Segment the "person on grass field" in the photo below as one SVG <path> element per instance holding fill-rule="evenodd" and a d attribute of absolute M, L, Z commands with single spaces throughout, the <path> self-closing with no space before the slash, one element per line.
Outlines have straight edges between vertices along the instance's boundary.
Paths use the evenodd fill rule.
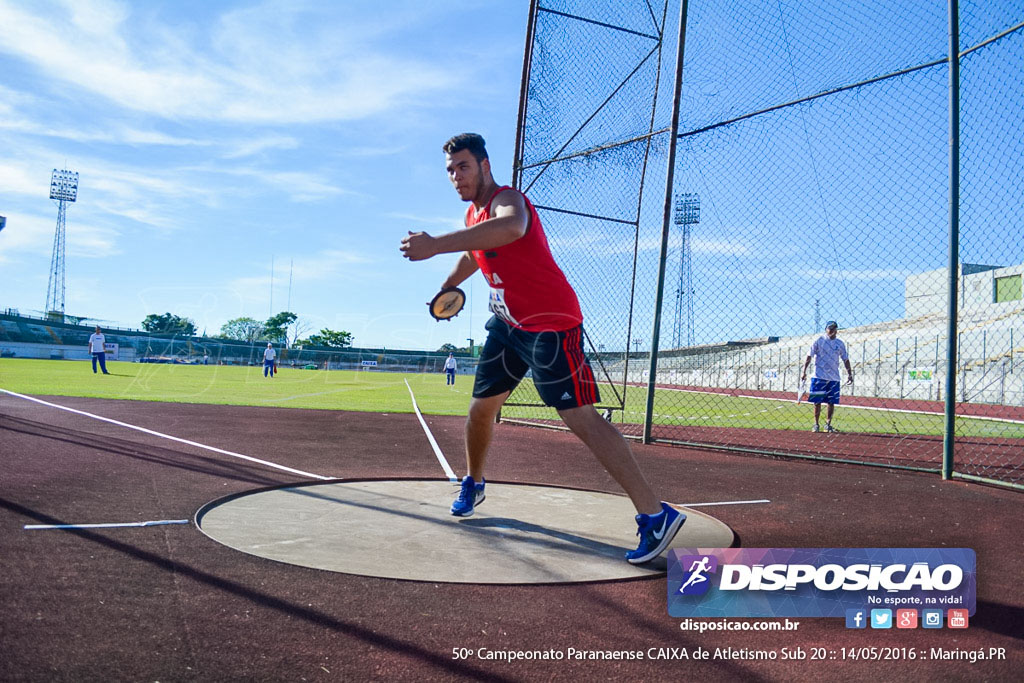
<path fill-rule="evenodd" d="M 92 370 L 95 375 L 97 372 L 97 361 L 103 374 L 110 374 L 107 370 L 105 361 L 106 357 L 105 350 L 105 337 L 102 332 L 100 327 L 96 325 L 95 331 L 89 338 L 88 345 L 90 353 L 92 357 Z"/>
<path fill-rule="evenodd" d="M 815 367 L 808 395 L 808 401 L 814 404 L 814 421 L 813 432 L 821 432 L 820 420 L 821 404 L 827 403 L 825 432 L 838 432 L 831 424 L 835 406 L 840 403 L 840 383 L 839 360 L 843 360 L 848 376 L 847 384 L 853 385 L 853 373 L 845 343 L 837 338 L 838 327 L 836 321 L 827 321 L 825 330 L 825 334 L 816 339 L 812 345 L 805 360 L 800 382 L 806 381 L 808 367 L 814 357 Z"/>
<path fill-rule="evenodd" d="M 434 237 L 424 232 L 408 233 L 399 247 L 405 257 L 415 262 L 446 253 L 462 253 L 441 288 L 457 286 L 479 269 L 490 285 L 490 310 L 494 314 L 485 325 L 489 333 L 480 355 L 466 426 L 466 457 L 468 473 L 461 482 L 461 491 L 451 507 L 451 515 L 468 518 L 485 498 L 484 470 L 496 416 L 507 398 L 529 370 L 545 404 L 556 409 L 564 422 L 627 493 L 637 511 L 639 546 L 626 554 L 626 560 L 637 565 L 659 556 L 669 545 L 685 520 L 685 515 L 658 499 L 643 475 L 625 439 L 614 426 L 600 416 L 593 406 L 599 399 L 597 384 L 583 350 L 582 315 L 575 292 L 552 257 L 537 211 L 520 191 L 495 183 L 482 136 L 468 133 L 453 137 L 443 145 L 448 177 L 462 200 L 471 203 L 466 212 L 465 229 Z"/>
<path fill-rule="evenodd" d="M 276 353 L 271 342 L 268 342 L 267 346 L 264 352 L 264 359 L 263 363 L 264 377 L 268 377 L 273 378 L 275 373 L 275 369 Z"/>
<path fill-rule="evenodd" d="M 452 352 L 450 353 L 444 364 L 444 368 L 446 375 L 446 384 L 454 386 L 457 366 L 457 362 Z"/>

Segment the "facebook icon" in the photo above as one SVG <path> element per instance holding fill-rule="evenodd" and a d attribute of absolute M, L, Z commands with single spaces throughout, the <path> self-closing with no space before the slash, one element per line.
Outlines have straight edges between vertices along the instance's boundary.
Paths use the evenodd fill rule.
<path fill-rule="evenodd" d="M 867 627 L 867 614 L 865 609 L 846 609 L 846 628 L 863 629 Z"/>

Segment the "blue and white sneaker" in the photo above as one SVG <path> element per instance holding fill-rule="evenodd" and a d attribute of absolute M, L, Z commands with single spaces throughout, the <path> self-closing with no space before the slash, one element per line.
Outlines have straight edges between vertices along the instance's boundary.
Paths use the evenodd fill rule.
<path fill-rule="evenodd" d="M 655 515 L 637 514 L 636 519 L 639 528 L 637 534 L 641 539 L 637 549 L 626 553 L 626 560 L 633 564 L 640 564 L 650 561 L 659 555 L 667 548 L 686 519 L 686 515 L 673 508 L 666 503 L 661 502 L 663 513 Z"/>
<path fill-rule="evenodd" d="M 460 494 L 451 506 L 450 511 L 453 516 L 467 517 L 472 516 L 476 508 L 474 507 L 485 500 L 485 478 L 478 484 L 471 476 L 467 475 L 462 479 Z"/>

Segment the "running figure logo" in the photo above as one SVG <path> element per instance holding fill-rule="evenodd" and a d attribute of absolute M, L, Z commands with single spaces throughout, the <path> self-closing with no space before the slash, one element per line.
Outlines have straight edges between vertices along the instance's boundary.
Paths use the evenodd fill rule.
<path fill-rule="evenodd" d="M 697 595 L 706 593 L 711 585 L 707 574 L 717 572 L 717 557 L 705 555 L 679 557 L 680 566 L 686 569 L 687 573 L 677 593 L 684 595 Z"/>

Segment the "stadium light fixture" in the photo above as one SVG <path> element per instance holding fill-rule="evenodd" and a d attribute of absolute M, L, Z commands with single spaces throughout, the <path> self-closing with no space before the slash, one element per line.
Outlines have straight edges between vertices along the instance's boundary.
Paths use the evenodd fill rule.
<path fill-rule="evenodd" d="M 51 177 L 50 198 L 58 201 L 75 202 L 77 198 L 77 194 L 79 178 L 79 173 L 66 170 L 54 169 Z"/>
<path fill-rule="evenodd" d="M 690 225 L 699 223 L 700 217 L 700 199 L 698 194 L 694 193 L 682 193 L 676 195 L 674 224 L 679 225 Z"/>

